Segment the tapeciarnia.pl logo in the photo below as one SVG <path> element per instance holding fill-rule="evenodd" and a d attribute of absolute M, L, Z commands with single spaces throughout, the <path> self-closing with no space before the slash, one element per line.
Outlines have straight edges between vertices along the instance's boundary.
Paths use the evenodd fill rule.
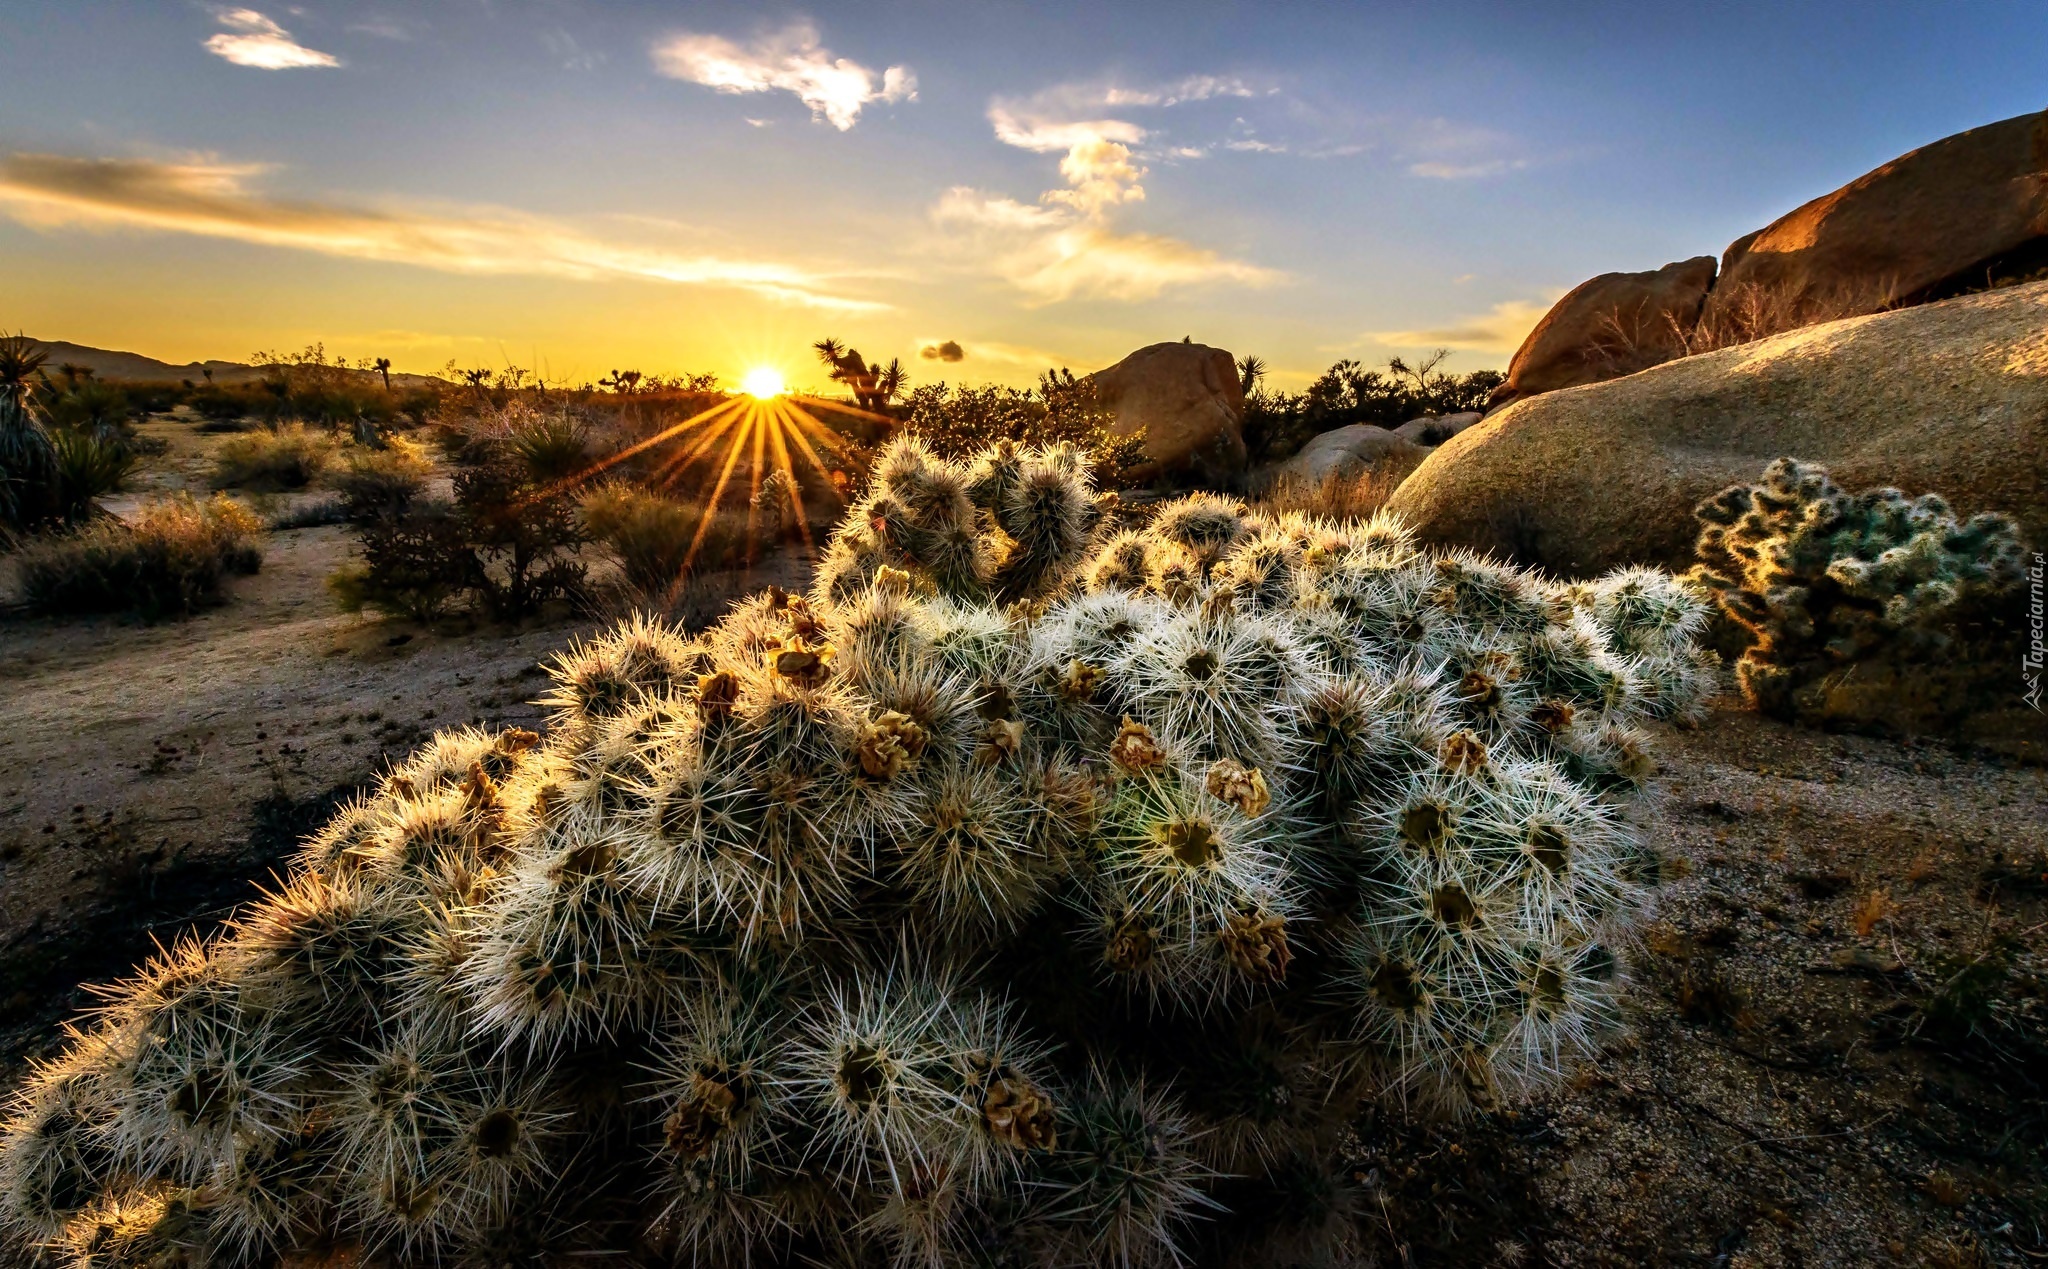
<path fill-rule="evenodd" d="M 2023 659 L 2023 674 L 2027 684 L 2026 701 L 2040 713 L 2043 709 L 2043 692 L 2042 681 L 2044 661 L 2048 659 L 2048 619 L 2044 614 L 2044 602 L 2048 602 L 2048 595 L 2044 595 L 2044 575 L 2048 575 L 2048 566 L 2044 566 L 2044 553 L 2036 552 L 2029 570 L 2029 613 L 2030 639 L 2028 649 Z"/>

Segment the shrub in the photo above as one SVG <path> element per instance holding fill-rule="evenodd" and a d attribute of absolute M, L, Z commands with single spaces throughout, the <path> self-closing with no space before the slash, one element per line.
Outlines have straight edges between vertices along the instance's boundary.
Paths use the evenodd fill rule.
<path fill-rule="evenodd" d="M 1994 610 L 2024 576 L 2024 554 L 2014 521 L 2000 514 L 1981 514 L 1960 522 L 1938 494 L 1911 498 L 1889 487 L 1848 494 L 1819 466 L 1783 457 L 1766 468 L 1761 484 L 1732 486 L 1700 505 L 1699 563 L 1687 577 L 1751 638 L 1736 667 L 1738 684 L 1753 707 L 1788 720 L 1857 722 L 1908 730 L 1954 726 L 2004 684 L 1978 682 L 2017 627 Z"/>
<path fill-rule="evenodd" d="M 422 490 L 433 468 L 422 447 L 401 436 L 384 438 L 382 448 L 351 447 L 340 471 L 329 474 L 327 482 L 339 494 L 348 518 L 357 521 L 402 516 Z"/>
<path fill-rule="evenodd" d="M 51 517 L 56 510 L 53 486 L 56 459 L 52 439 L 36 408 L 34 377 L 48 356 L 25 336 L 0 337 L 0 529 L 16 532 L 35 526 Z"/>
<path fill-rule="evenodd" d="M 222 442 L 215 456 L 214 488 L 243 488 L 271 492 L 303 488 L 312 483 L 331 460 L 337 447 L 332 437 L 295 424 L 241 434 Z"/>
<path fill-rule="evenodd" d="M 1142 440 L 1113 437 L 1114 412 L 1100 405 L 1091 382 L 1063 369 L 1043 373 L 1036 391 L 997 386 L 948 388 L 943 382 L 914 388 L 904 400 L 904 429 L 941 456 L 964 459 L 1002 440 L 1029 446 L 1073 445 L 1086 452 L 1100 484 L 1114 487 L 1124 482 L 1126 470 L 1142 460 Z"/>
<path fill-rule="evenodd" d="M 1292 455 L 1318 433 L 1358 422 L 1391 428 L 1416 418 L 1484 410 L 1492 390 L 1505 379 L 1498 371 L 1482 370 L 1456 374 L 1437 369 L 1446 354 L 1441 349 L 1415 365 L 1393 358 L 1384 370 L 1370 370 L 1351 359 L 1339 360 L 1299 394 L 1278 393 L 1258 385 L 1264 369 L 1253 357 L 1245 360 L 1254 364 L 1244 368 L 1246 407 L 1242 426 L 1248 452 L 1254 463 L 1274 461 Z"/>
<path fill-rule="evenodd" d="M 1289 478 L 1280 479 L 1258 496 L 1258 505 L 1264 512 L 1276 515 L 1290 512 L 1335 519 L 1367 519 L 1375 515 L 1390 498 L 1407 473 L 1387 465 L 1377 465 L 1351 474 L 1334 473 L 1318 482 Z"/>
<path fill-rule="evenodd" d="M 579 600 L 586 595 L 584 564 L 572 558 L 586 540 L 569 491 L 538 480 L 522 464 L 499 456 L 457 473 L 453 505 L 412 506 L 406 513 L 362 520 L 363 563 L 343 570 L 330 580 L 330 588 L 345 608 L 353 612 L 366 606 L 422 620 L 443 614 L 460 599 L 470 599 L 495 621 L 513 621 L 532 615 L 555 600 Z"/>
<path fill-rule="evenodd" d="M 95 512 L 98 498 L 119 490 L 136 463 L 135 453 L 118 439 L 103 439 L 87 433 L 60 428 L 52 431 L 50 439 L 54 466 L 52 477 L 58 516 L 67 523 L 77 523 Z"/>
<path fill-rule="evenodd" d="M 463 1259 L 512 1244 L 571 1251 L 617 1227 L 664 1230 L 663 1256 L 698 1262 L 1178 1264 L 1226 1178 L 1292 1177 L 1313 1193 L 1343 1183 L 1345 1108 L 1375 1091 L 1471 1107 L 1549 1085 L 1616 1020 L 1616 954 L 1653 870 L 1630 810 L 1652 765 L 1636 722 L 1689 704 L 1646 687 L 1653 664 L 1694 665 L 1699 602 L 1664 575 L 1640 572 L 1568 590 L 1466 555 L 1425 556 L 1396 524 L 1256 515 L 1200 494 L 1165 508 L 1145 531 L 1109 532 L 1078 451 L 992 450 L 964 468 L 898 442 L 836 538 L 810 601 L 773 591 L 742 603 L 699 640 L 638 620 L 554 659 L 550 734 L 445 732 L 307 844 L 290 880 L 212 944 L 187 946 L 142 970 L 64 1056 L 32 1074 L 0 1151 L 10 1221 L 36 1238 L 82 1238 L 160 1191 L 200 1179 L 238 1196 L 135 1222 L 161 1239 L 268 1255 L 340 1229 L 369 1257 Z"/>
<path fill-rule="evenodd" d="M 664 596 L 675 590 L 690 574 L 728 568 L 745 559 L 749 544 L 746 516 L 716 515 L 707 528 L 702 505 L 618 485 L 606 485 L 585 494 L 579 510 L 586 535 L 608 548 L 619 561 L 627 582 L 644 596 Z"/>
<path fill-rule="evenodd" d="M 254 574 L 261 565 L 261 522 L 240 504 L 220 494 L 203 503 L 183 494 L 143 504 L 131 522 L 102 518 L 73 533 L 36 542 L 24 549 L 18 563 L 23 595 L 34 610 L 55 615 L 129 611 L 147 620 L 185 615 L 226 601 L 221 582 L 229 574 Z"/>

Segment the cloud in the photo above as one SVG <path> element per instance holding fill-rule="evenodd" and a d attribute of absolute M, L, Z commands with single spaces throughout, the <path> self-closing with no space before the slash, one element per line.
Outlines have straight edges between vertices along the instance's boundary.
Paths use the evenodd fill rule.
<path fill-rule="evenodd" d="M 922 359 L 953 363 L 963 361 L 966 355 L 961 345 L 952 339 L 940 343 L 923 345 L 918 353 Z"/>
<path fill-rule="evenodd" d="M 1035 205 L 960 185 L 947 190 L 932 208 L 934 222 L 961 237 L 974 258 L 1041 304 L 1084 297 L 1124 300 L 1148 300 L 1171 288 L 1225 282 L 1262 287 L 1280 281 L 1283 275 L 1167 236 L 1119 231 L 1110 223 L 1116 210 L 1145 200 L 1145 169 L 1131 147 L 1145 141 L 1147 129 L 1120 118 L 1068 119 L 1042 112 L 1043 94 L 1030 108 L 997 101 L 988 116 L 998 141 L 1035 153 L 1063 153 L 1058 167 L 1065 187 L 1046 190 Z"/>
<path fill-rule="evenodd" d="M 1455 163 L 1439 161 L 1427 161 L 1411 164 L 1408 170 L 1413 175 L 1432 179 L 1458 180 L 1488 177 L 1524 169 L 1529 165 L 1526 159 L 1494 159 L 1468 163 Z"/>
<path fill-rule="evenodd" d="M 1460 350 L 1511 354 L 1519 348 L 1529 332 L 1548 311 L 1556 296 L 1549 302 L 1506 301 L 1494 305 L 1488 313 L 1460 320 L 1448 326 L 1402 331 L 1372 332 L 1366 337 L 1388 346 L 1396 348 L 1427 348 L 1444 347 Z"/>
<path fill-rule="evenodd" d="M 1081 297 L 1133 301 L 1150 299 L 1175 287 L 1228 282 L 1253 286 L 1271 285 L 1284 279 L 1279 272 L 1224 257 L 1213 251 L 1159 235 L 1117 232 L 1103 222 L 1067 208 L 1034 207 L 964 187 L 954 187 L 934 207 L 934 217 L 942 226 L 968 232 L 972 257 L 993 267 L 996 273 L 1041 304 Z"/>
<path fill-rule="evenodd" d="M 214 11 L 215 20 L 228 30 L 217 33 L 204 42 L 204 47 L 232 64 L 259 69 L 330 68 L 342 65 L 335 56 L 302 46 L 281 26 L 261 12 L 244 8 L 221 8 Z"/>
<path fill-rule="evenodd" d="M 1173 85 L 1142 89 L 1112 86 L 1103 91 L 1103 104 L 1166 107 L 1221 97 L 1250 98 L 1262 95 L 1261 91 L 1237 76 L 1194 75 L 1186 78 Z M 1276 89 L 1266 89 L 1265 93 L 1273 93 Z"/>
<path fill-rule="evenodd" d="M 904 66 L 890 66 L 880 74 L 849 59 L 837 58 L 821 45 L 817 27 L 801 20 L 745 46 L 719 36 L 687 33 L 672 35 L 654 45 L 652 54 L 657 70 L 668 77 L 704 85 L 722 93 L 742 94 L 779 90 L 791 92 L 812 109 L 814 117 L 826 119 L 841 131 L 852 129 L 865 105 L 916 99 L 916 77 Z"/>
<path fill-rule="evenodd" d="M 0 163 L 0 210 L 23 223 L 42 228 L 78 227 L 173 232 L 470 274 L 547 276 L 589 280 L 624 279 L 733 288 L 783 302 L 848 311 L 876 311 L 890 306 L 827 292 L 822 276 L 781 262 L 692 254 L 598 237 L 558 220 L 499 208 L 378 210 L 272 197 L 249 187 L 264 168 L 199 159 L 176 163 L 136 159 L 96 159 L 18 153 Z"/>

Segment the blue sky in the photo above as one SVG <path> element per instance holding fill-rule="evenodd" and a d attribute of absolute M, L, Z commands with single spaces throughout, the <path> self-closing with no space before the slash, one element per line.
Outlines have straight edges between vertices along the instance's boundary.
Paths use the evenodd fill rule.
<path fill-rule="evenodd" d="M 1050 361 L 1093 369 L 1146 342 L 1184 336 L 1265 357 L 1292 386 L 1342 355 L 1372 360 L 1447 343 L 1461 366 L 1499 365 L 1552 296 L 1590 275 L 1704 253 L 1905 150 L 1965 128 L 2042 108 L 2048 10 L 2039 4 L 853 4 L 828 6 L 462 1 L 400 5 L 15 2 L 0 71 L 0 325 L 179 360 L 321 341 L 349 356 L 391 355 L 405 369 L 514 362 L 574 380 L 621 366 L 737 374 L 763 360 L 805 374 L 804 347 L 823 333 L 910 363 L 915 378 L 1024 381 Z M 957 364 L 918 355 L 948 340 L 966 351 Z"/>

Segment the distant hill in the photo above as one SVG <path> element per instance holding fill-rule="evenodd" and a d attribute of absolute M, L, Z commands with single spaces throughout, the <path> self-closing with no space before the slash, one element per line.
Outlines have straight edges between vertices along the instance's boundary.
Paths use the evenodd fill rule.
<path fill-rule="evenodd" d="M 37 339 L 34 344 L 49 353 L 46 369 L 53 373 L 60 364 L 73 364 L 90 370 L 96 378 L 105 381 L 175 382 L 187 379 L 200 383 L 210 369 L 214 383 L 224 385 L 247 382 L 261 378 L 265 370 L 252 364 L 219 360 L 174 364 L 135 353 L 94 348 L 66 341 Z M 436 376 L 396 372 L 391 375 L 392 387 L 430 386 L 447 384 Z M 373 371 L 348 370 L 349 377 L 381 383 L 381 377 Z"/>

